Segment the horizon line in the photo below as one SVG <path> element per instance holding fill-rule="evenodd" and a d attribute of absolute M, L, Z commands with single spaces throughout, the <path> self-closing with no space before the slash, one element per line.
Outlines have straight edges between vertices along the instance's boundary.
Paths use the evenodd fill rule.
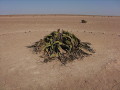
<path fill-rule="evenodd" d="M 89 14 L 90 15 L 86 14 L 0 14 L 0 16 L 15 16 L 13 15 L 20 16 L 28 16 L 26 15 L 31 16 L 31 15 L 42 16 L 48 16 L 48 15 L 52 16 L 56 15 L 65 16 L 116 16 L 120 17 L 117 15 L 101 15 Z"/>

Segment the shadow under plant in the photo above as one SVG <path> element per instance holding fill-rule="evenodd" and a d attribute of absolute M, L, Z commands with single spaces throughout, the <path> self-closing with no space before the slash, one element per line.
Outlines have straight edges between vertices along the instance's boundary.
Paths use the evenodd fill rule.
<path fill-rule="evenodd" d="M 28 47 L 33 48 L 33 51 L 37 53 L 42 53 L 43 59 L 44 57 L 44 62 L 48 62 L 54 60 L 59 60 L 62 64 L 66 64 L 67 62 L 75 60 L 79 58 L 81 58 L 81 59 L 87 56 L 91 55 L 93 55 L 91 54 L 96 52 L 90 47 L 91 43 L 86 42 L 82 42 L 73 34 L 67 31 L 62 30 L 61 32 L 59 28 L 57 31 L 53 31 L 53 32 L 46 36 L 42 39 L 41 39 L 33 44 L 34 45 L 32 45 Z"/>

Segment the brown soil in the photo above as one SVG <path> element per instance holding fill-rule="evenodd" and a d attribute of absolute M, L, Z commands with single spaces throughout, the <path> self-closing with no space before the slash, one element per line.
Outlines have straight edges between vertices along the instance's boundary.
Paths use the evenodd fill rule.
<path fill-rule="evenodd" d="M 65 15 L 20 15 L 16 16 L 16 15 L 11 16 L 0 16 L 0 90 L 120 90 L 120 17 L 108 16 L 79 16 L 69 15 L 71 16 Z M 43 59 L 39 57 L 39 55 L 32 53 L 32 49 L 25 47 L 31 45 L 38 40 L 53 31 L 57 30 L 59 28 L 63 29 L 75 34 L 81 41 L 88 42 L 92 43 L 93 48 L 96 50 L 96 53 L 89 57 L 87 57 L 82 60 L 76 60 L 72 62 L 68 63 L 64 66 L 58 61 L 54 61 L 47 63 L 42 63 Z M 86 20 L 88 23 L 81 23 L 81 20 Z"/>

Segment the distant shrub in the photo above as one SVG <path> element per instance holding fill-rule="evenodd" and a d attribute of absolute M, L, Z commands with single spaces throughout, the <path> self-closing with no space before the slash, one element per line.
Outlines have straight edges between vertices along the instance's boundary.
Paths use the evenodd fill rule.
<path fill-rule="evenodd" d="M 85 20 L 81 20 L 81 23 L 87 23 L 87 21 Z"/>

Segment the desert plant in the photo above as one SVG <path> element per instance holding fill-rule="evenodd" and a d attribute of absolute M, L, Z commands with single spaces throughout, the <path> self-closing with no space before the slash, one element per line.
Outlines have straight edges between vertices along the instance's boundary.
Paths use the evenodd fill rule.
<path fill-rule="evenodd" d="M 66 64 L 67 61 L 72 61 L 79 58 L 83 58 L 83 57 L 91 55 L 91 53 L 92 53 L 96 52 L 90 47 L 91 44 L 87 42 L 82 42 L 73 34 L 67 31 L 62 30 L 61 32 L 59 28 L 57 31 L 53 31 L 53 32 L 46 36 L 42 39 L 40 39 L 40 41 L 35 42 L 35 44 L 30 47 L 34 47 L 33 48 L 36 53 L 42 53 L 43 51 L 43 55 L 42 55 L 44 59 L 44 62 L 46 62 L 56 59 L 60 60 L 62 64 Z"/>
<path fill-rule="evenodd" d="M 81 20 L 81 23 L 87 23 L 87 21 L 85 20 Z"/>

